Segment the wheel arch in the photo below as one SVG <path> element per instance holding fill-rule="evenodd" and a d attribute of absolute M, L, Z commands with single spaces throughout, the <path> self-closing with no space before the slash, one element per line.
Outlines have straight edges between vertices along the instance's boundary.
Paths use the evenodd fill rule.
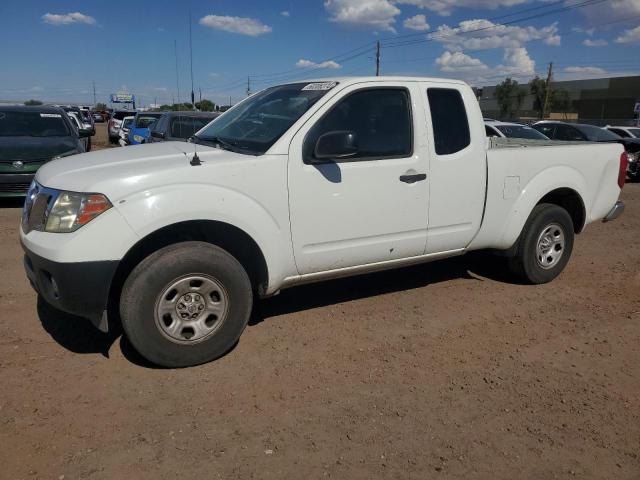
<path fill-rule="evenodd" d="M 255 240 L 243 230 L 231 224 L 219 221 L 209 220 L 188 220 L 164 226 L 148 234 L 135 243 L 127 252 L 119 263 L 112 281 L 109 293 L 109 308 L 110 318 L 117 314 L 118 304 L 124 282 L 134 268 L 145 258 L 154 252 L 169 245 L 187 241 L 202 241 L 216 245 L 225 250 L 238 260 L 245 269 L 254 288 L 259 295 L 266 291 L 269 277 L 269 273 L 265 255 Z"/>
<path fill-rule="evenodd" d="M 553 204 L 565 209 L 569 214 L 572 220 L 574 227 L 574 233 L 580 233 L 584 227 L 586 220 L 586 210 L 584 202 L 580 194 L 574 189 L 567 187 L 560 187 L 562 188 L 557 188 L 544 195 L 536 204 L 537 205 L 544 203 Z"/>

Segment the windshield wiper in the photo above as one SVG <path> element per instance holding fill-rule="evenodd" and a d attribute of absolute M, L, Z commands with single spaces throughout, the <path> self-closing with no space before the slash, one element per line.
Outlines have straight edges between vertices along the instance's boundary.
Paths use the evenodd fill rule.
<path fill-rule="evenodd" d="M 226 150 L 234 151 L 238 148 L 237 144 L 232 143 L 219 137 L 211 137 L 206 139 L 196 136 L 198 135 L 192 135 L 192 141 L 196 143 L 200 143 L 206 145 L 217 146 Z"/>

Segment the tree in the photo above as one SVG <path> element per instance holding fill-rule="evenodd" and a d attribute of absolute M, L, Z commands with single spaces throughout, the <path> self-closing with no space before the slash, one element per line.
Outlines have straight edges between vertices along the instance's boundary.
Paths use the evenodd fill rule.
<path fill-rule="evenodd" d="M 43 102 L 39 100 L 31 99 L 24 102 L 25 107 L 26 106 L 38 106 L 43 104 Z"/>
<path fill-rule="evenodd" d="M 100 103 L 100 102 L 95 104 L 95 110 L 101 111 L 106 110 L 107 110 L 107 105 L 104 103 Z"/>
<path fill-rule="evenodd" d="M 546 93 L 547 88 L 546 81 L 537 76 L 529 82 L 529 90 L 533 97 L 533 107 L 538 113 L 538 117 L 542 119 L 544 111 L 544 104 Z"/>
<path fill-rule="evenodd" d="M 201 111 L 215 111 L 215 105 L 212 101 L 205 99 L 201 100 L 203 101 L 197 102 L 195 104 L 196 108 Z"/>
<path fill-rule="evenodd" d="M 503 82 L 496 86 L 494 93 L 494 96 L 497 100 L 500 110 L 500 118 L 515 118 L 523 103 L 526 92 L 520 88 L 518 82 L 507 77 Z"/>

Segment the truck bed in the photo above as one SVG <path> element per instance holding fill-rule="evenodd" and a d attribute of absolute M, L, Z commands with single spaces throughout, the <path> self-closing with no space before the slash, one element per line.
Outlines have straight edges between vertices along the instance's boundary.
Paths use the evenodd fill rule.
<path fill-rule="evenodd" d="M 572 141 L 544 140 L 514 138 L 488 137 L 488 149 L 499 149 L 510 148 L 531 147 L 556 146 L 571 145 L 578 145 L 599 144 L 596 142 Z"/>

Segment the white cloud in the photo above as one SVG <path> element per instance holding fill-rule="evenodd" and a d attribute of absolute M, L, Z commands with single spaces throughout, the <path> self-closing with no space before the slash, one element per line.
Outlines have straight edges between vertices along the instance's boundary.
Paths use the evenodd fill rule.
<path fill-rule="evenodd" d="M 288 11 L 284 11 L 280 12 L 280 15 L 285 17 L 289 17 L 290 16 L 290 12 Z"/>
<path fill-rule="evenodd" d="M 357 26 L 373 27 L 380 30 L 395 32 L 394 25 L 396 16 L 400 14 L 400 10 L 389 0 L 325 0 L 324 5 L 326 10 L 330 15 L 329 20 L 336 23 Z"/>
<path fill-rule="evenodd" d="M 72 12 L 74 13 L 62 14 L 58 14 L 46 13 L 41 17 L 44 23 L 58 26 L 63 25 L 79 24 L 94 25 L 96 24 L 96 19 L 88 15 L 83 14 L 79 12 Z"/>
<path fill-rule="evenodd" d="M 640 26 L 631 29 L 625 30 L 622 35 L 618 36 L 615 40 L 616 43 L 627 43 L 636 42 L 640 41 Z"/>
<path fill-rule="evenodd" d="M 583 29 L 585 28 L 577 27 L 572 27 L 572 31 L 578 33 L 583 33 L 589 36 L 593 36 L 593 35 L 595 32 L 595 28 Z"/>
<path fill-rule="evenodd" d="M 215 72 L 210 72 L 209 75 L 211 77 L 219 77 L 219 73 Z"/>
<path fill-rule="evenodd" d="M 522 47 L 517 48 L 506 48 L 504 54 L 504 64 L 497 65 L 496 70 L 499 74 L 514 77 L 529 77 L 535 75 L 535 61 L 531 59 L 526 48 Z"/>
<path fill-rule="evenodd" d="M 452 11 L 456 8 L 489 9 L 494 10 L 500 8 L 509 7 L 525 3 L 529 0 L 394 0 L 394 3 L 401 4 L 412 5 L 422 9 L 433 11 L 442 16 L 446 16 L 451 15 Z"/>
<path fill-rule="evenodd" d="M 560 46 L 561 42 L 561 37 L 558 35 L 552 35 L 548 37 L 544 39 L 543 38 L 543 43 L 550 46 Z"/>
<path fill-rule="evenodd" d="M 560 41 L 558 34 L 557 22 L 542 28 L 532 27 L 508 26 L 494 23 L 485 19 L 474 19 L 460 22 L 457 27 L 451 27 L 445 24 L 438 27 L 437 32 L 430 34 L 429 37 L 445 45 L 448 50 L 475 50 L 497 48 L 518 48 L 529 41 L 541 40 L 550 45 L 557 45 Z"/>
<path fill-rule="evenodd" d="M 604 46 L 608 45 L 608 44 L 607 40 L 603 39 L 586 39 L 581 43 L 584 45 L 588 47 L 597 47 Z"/>
<path fill-rule="evenodd" d="M 440 68 L 441 71 L 446 72 L 461 72 L 470 71 L 485 70 L 489 68 L 478 59 L 471 57 L 461 52 L 451 52 L 445 51 L 435 62 Z"/>
<path fill-rule="evenodd" d="M 325 69 L 339 69 L 343 66 L 334 61 L 325 61 L 320 63 L 316 63 L 307 59 L 301 59 L 296 62 L 296 66 L 302 68 Z"/>
<path fill-rule="evenodd" d="M 272 31 L 272 28 L 256 19 L 243 17 L 208 15 L 199 20 L 199 23 L 204 26 L 219 30 L 251 36 L 258 36 Z"/>
<path fill-rule="evenodd" d="M 563 69 L 563 72 L 568 73 L 580 74 L 593 75 L 603 75 L 607 73 L 604 69 L 597 67 L 570 66 Z"/>
<path fill-rule="evenodd" d="M 426 16 L 422 14 L 419 14 L 412 17 L 404 19 L 403 26 L 408 29 L 420 31 L 425 31 L 430 29 L 430 25 L 426 22 Z"/>

